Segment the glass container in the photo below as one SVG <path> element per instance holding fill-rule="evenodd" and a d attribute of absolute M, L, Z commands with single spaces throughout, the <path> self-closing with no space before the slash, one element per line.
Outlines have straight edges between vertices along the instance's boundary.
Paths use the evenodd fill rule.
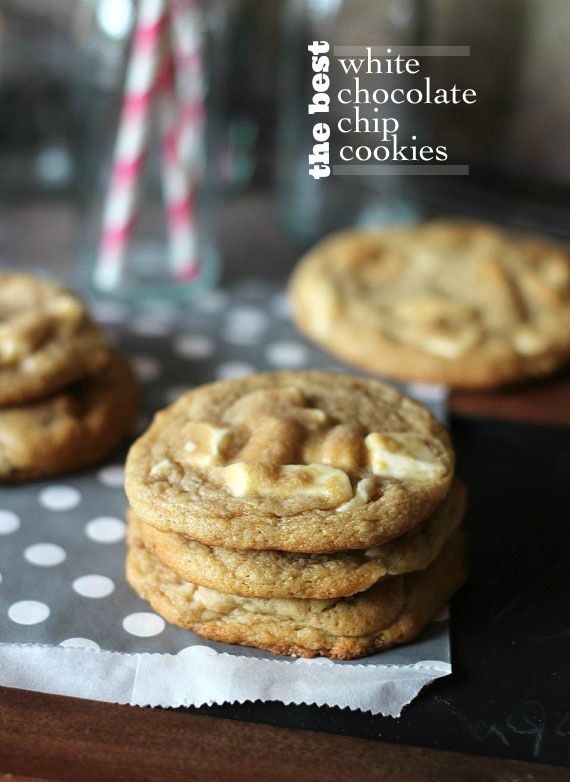
<path fill-rule="evenodd" d="M 111 282 L 101 271 L 101 240 L 110 193 L 112 172 L 117 166 L 114 150 L 119 129 L 128 64 L 140 3 L 133 0 L 82 0 L 78 5 L 75 22 L 76 62 L 75 114 L 78 128 L 77 139 L 81 175 L 78 179 L 77 200 L 80 214 L 78 244 L 78 283 L 89 292 L 127 300 L 156 299 L 186 300 L 199 295 L 216 284 L 220 275 L 220 262 L 218 238 L 219 206 L 228 169 L 226 140 L 230 134 L 224 108 L 224 94 L 228 79 L 228 40 L 236 4 L 230 0 L 215 0 L 195 6 L 187 0 L 178 0 L 193 9 L 199 26 L 190 33 L 201 37 L 201 77 L 194 97 L 203 116 L 200 135 L 184 171 L 186 181 L 191 180 L 192 240 L 198 265 L 197 273 L 186 274 L 177 268 L 166 208 L 164 150 L 161 140 L 166 114 L 160 93 L 153 101 L 145 158 L 136 192 L 136 211 L 119 272 Z"/>

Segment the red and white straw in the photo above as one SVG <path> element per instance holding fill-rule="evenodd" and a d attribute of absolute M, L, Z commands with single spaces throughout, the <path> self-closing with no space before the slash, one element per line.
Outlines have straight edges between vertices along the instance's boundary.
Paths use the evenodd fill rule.
<path fill-rule="evenodd" d="M 170 248 L 172 276 L 179 281 L 191 281 L 199 272 L 196 208 L 196 190 L 201 173 L 204 100 L 201 55 L 201 18 L 195 0 L 140 0 L 132 50 L 127 73 L 125 93 L 108 196 L 104 216 L 99 261 L 95 270 L 95 285 L 103 290 L 112 290 L 120 284 L 127 250 L 137 216 L 137 199 L 146 152 L 153 102 L 159 96 L 162 139 L 162 179 Z"/>
<path fill-rule="evenodd" d="M 188 167 L 183 156 L 179 110 L 175 97 L 173 78 L 170 78 L 161 89 L 160 110 L 162 133 L 162 167 L 163 189 L 167 218 L 172 272 L 175 279 L 184 283 L 194 279 L 199 270 L 196 216 L 196 194 L 190 183 Z"/>
<path fill-rule="evenodd" d="M 187 282 L 195 278 L 200 270 L 197 225 L 197 187 L 201 172 L 203 89 L 201 77 L 201 34 L 199 13 L 192 0 L 171 0 L 169 60 L 171 79 L 165 84 L 161 97 L 161 114 L 163 165 L 163 188 L 168 226 L 172 275 L 179 281 Z"/>
<path fill-rule="evenodd" d="M 126 249 L 131 235 L 136 216 L 138 184 L 145 159 L 150 121 L 150 113 L 160 57 L 160 44 L 162 31 L 166 21 L 166 9 L 164 0 L 141 0 L 126 77 L 125 91 L 115 150 L 110 186 L 103 221 L 99 260 L 95 270 L 95 283 L 101 290 L 111 290 L 117 287 L 120 281 L 124 265 Z"/>
<path fill-rule="evenodd" d="M 195 0 L 172 0 L 172 23 L 173 41 L 176 64 L 176 86 L 179 104 L 181 129 L 180 136 L 181 154 L 194 178 L 200 176 L 203 157 L 202 147 L 205 97 L 205 88 L 202 64 L 202 16 Z"/>

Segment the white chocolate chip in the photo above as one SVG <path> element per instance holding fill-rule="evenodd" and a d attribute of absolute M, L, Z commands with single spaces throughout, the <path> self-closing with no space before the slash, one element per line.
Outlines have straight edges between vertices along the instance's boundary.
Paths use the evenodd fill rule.
<path fill-rule="evenodd" d="M 150 477 L 155 478 L 166 478 L 172 471 L 175 467 L 175 464 L 169 459 L 165 458 L 153 465 L 150 471 Z"/>
<path fill-rule="evenodd" d="M 513 342 L 517 351 L 524 355 L 534 355 L 546 349 L 547 345 L 547 341 L 542 334 L 527 326 L 528 327 L 521 327 L 513 334 Z"/>
<path fill-rule="evenodd" d="M 244 497 L 251 491 L 252 477 L 251 472 L 255 466 L 242 462 L 237 462 L 221 469 L 222 480 L 225 486 L 234 497 Z"/>
<path fill-rule="evenodd" d="M 220 475 L 225 486 L 234 497 L 255 497 L 284 499 L 292 495 L 308 498 L 310 508 L 325 508 L 335 507 L 340 503 L 348 501 L 352 496 L 352 488 L 348 476 L 344 471 L 321 464 L 271 466 L 241 462 L 237 462 L 220 469 Z"/>
<path fill-rule="evenodd" d="M 543 276 L 547 283 L 558 290 L 564 290 L 570 283 L 570 265 L 563 253 L 554 253 L 544 261 L 542 270 Z"/>
<path fill-rule="evenodd" d="M 438 356 L 451 359 L 461 356 L 476 345 L 481 339 L 483 332 L 478 324 L 469 324 L 455 331 L 446 333 L 442 330 L 440 333 L 434 332 L 425 335 L 422 342 L 423 349 L 432 354 Z"/>
<path fill-rule="evenodd" d="M 476 311 L 467 305 L 440 296 L 426 295 L 403 300 L 394 307 L 394 312 L 400 322 L 399 339 L 413 344 L 434 355 L 449 359 L 458 357 L 473 347 L 481 340 L 483 333 L 482 329 L 476 318 Z"/>
<path fill-rule="evenodd" d="M 341 512 L 350 511 L 357 507 L 367 504 L 370 500 L 374 483 L 372 478 L 368 477 L 360 480 L 357 485 L 354 497 L 336 508 L 336 512 Z"/>
<path fill-rule="evenodd" d="M 376 475 L 393 477 L 401 479 L 432 480 L 445 474 L 446 468 L 432 453 L 423 440 L 411 433 L 398 433 L 386 434 L 375 432 L 366 436 L 364 442 L 368 452 L 371 472 Z"/>
<path fill-rule="evenodd" d="M 184 445 L 184 449 L 186 452 L 186 461 L 194 465 L 202 467 L 212 466 L 221 462 L 222 452 L 229 430 L 224 428 L 218 428 L 207 423 L 191 421 L 184 428 L 183 434 L 189 438 Z"/>

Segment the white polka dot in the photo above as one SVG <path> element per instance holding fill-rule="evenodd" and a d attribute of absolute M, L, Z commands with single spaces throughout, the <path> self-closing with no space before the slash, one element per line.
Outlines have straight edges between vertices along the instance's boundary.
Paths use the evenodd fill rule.
<path fill-rule="evenodd" d="M 24 558 L 31 564 L 42 567 L 51 567 L 56 566 L 64 562 L 67 556 L 65 551 L 61 546 L 50 543 L 38 543 L 27 547 L 24 551 Z"/>
<path fill-rule="evenodd" d="M 271 305 L 273 314 L 277 317 L 286 320 L 291 320 L 292 314 L 291 302 L 286 292 L 281 292 L 273 297 Z"/>
<path fill-rule="evenodd" d="M 96 542 L 101 543 L 114 543 L 124 539 L 126 532 L 126 525 L 123 520 L 113 517 L 99 517 L 92 520 L 86 525 L 85 530 L 87 537 Z"/>
<path fill-rule="evenodd" d="M 67 511 L 75 508 L 81 503 L 81 494 L 77 489 L 71 486 L 59 485 L 48 487 L 42 490 L 39 495 L 39 503 L 49 510 L 56 511 Z"/>
<path fill-rule="evenodd" d="M 165 391 L 164 395 L 164 399 L 167 404 L 171 404 L 178 400 L 182 396 L 193 388 L 190 386 L 177 386 L 169 388 Z"/>
<path fill-rule="evenodd" d="M 17 514 L 9 510 L 0 510 L 0 535 L 7 535 L 17 531 L 20 527 L 21 522 Z"/>
<path fill-rule="evenodd" d="M 135 373 L 140 382 L 144 383 L 154 381 L 159 375 L 161 370 L 159 362 L 154 358 L 147 356 L 139 356 L 132 359 L 132 361 Z"/>
<path fill-rule="evenodd" d="M 127 319 L 128 314 L 128 310 L 126 306 L 118 302 L 112 301 L 102 301 L 94 302 L 92 309 L 96 319 L 100 320 L 106 323 L 119 323 Z"/>
<path fill-rule="evenodd" d="M 171 332 L 171 326 L 166 322 L 162 320 L 152 320 L 147 317 L 142 316 L 133 320 L 129 325 L 129 330 L 136 335 L 146 337 L 163 337 Z"/>
<path fill-rule="evenodd" d="M 235 361 L 233 362 L 226 362 L 219 365 L 216 371 L 216 377 L 219 379 L 228 379 L 237 378 L 246 375 L 255 373 L 255 367 L 245 362 L 239 362 Z"/>
<path fill-rule="evenodd" d="M 268 346 L 266 352 L 266 359 L 269 364 L 279 368 L 299 368 L 307 364 L 309 356 L 307 348 L 300 343 L 283 341 L 274 343 Z"/>
<path fill-rule="evenodd" d="M 41 602 L 33 600 L 24 600 L 15 603 L 10 606 L 8 610 L 8 616 L 14 623 L 25 625 L 31 625 L 40 623 L 44 621 L 49 617 L 50 611 L 49 607 L 45 604 Z"/>
<path fill-rule="evenodd" d="M 255 344 L 259 341 L 264 330 L 267 328 L 269 321 L 267 314 L 261 310 L 251 307 L 235 307 L 228 315 L 222 334 L 223 339 L 231 344 L 244 345 L 251 345 Z"/>
<path fill-rule="evenodd" d="M 123 465 L 111 465 L 101 469 L 98 473 L 98 477 L 101 483 L 102 483 L 106 486 L 113 488 L 122 488 L 124 485 L 124 469 Z"/>
<path fill-rule="evenodd" d="M 91 598 L 104 598 L 111 594 L 114 590 L 114 583 L 110 578 L 100 575 L 85 575 L 74 580 L 72 586 L 75 592 L 84 597 Z"/>
<path fill-rule="evenodd" d="M 143 637 L 151 637 L 159 634 L 165 629 L 165 621 L 159 616 L 150 612 L 138 612 L 126 616 L 122 623 L 125 630 L 132 635 Z"/>
<path fill-rule="evenodd" d="M 196 359 L 206 358 L 214 353 L 214 345 L 212 340 L 208 337 L 204 335 L 194 334 L 186 334 L 178 337 L 175 341 L 173 347 L 175 353 L 183 358 Z"/>
<path fill-rule="evenodd" d="M 445 621 L 449 619 L 449 609 L 447 606 L 441 610 L 433 619 L 433 621 L 437 622 L 441 622 Z"/>
<path fill-rule="evenodd" d="M 444 402 L 447 396 L 447 389 L 445 385 L 420 383 L 411 383 L 406 386 L 407 393 L 420 401 Z"/>
<path fill-rule="evenodd" d="M 85 638 L 78 637 L 66 639 L 58 644 L 62 647 L 67 648 L 82 648 L 98 650 L 101 648 L 95 641 Z"/>
<path fill-rule="evenodd" d="M 222 311 L 227 306 L 228 298 L 228 294 L 221 290 L 214 290 L 203 296 L 194 303 L 196 309 L 201 312 L 214 314 Z"/>
<path fill-rule="evenodd" d="M 229 311 L 227 317 L 228 321 L 243 329 L 257 331 L 261 330 L 267 326 L 269 322 L 269 317 L 263 310 L 250 306 L 237 306 Z"/>

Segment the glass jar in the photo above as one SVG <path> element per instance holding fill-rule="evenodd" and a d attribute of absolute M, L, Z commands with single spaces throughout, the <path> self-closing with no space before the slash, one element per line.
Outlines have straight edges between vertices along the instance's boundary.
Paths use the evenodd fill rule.
<path fill-rule="evenodd" d="M 73 0 L 47 0 L 39 3 L 32 0 L 2 0 L 0 8 L 0 199 L 4 202 L 23 201 L 28 203 L 31 197 L 68 196 L 76 170 L 73 153 L 73 125 L 70 107 L 70 96 L 72 92 L 70 39 L 69 32 Z"/>
<path fill-rule="evenodd" d="M 167 88 L 155 88 L 146 132 L 147 144 L 141 144 L 138 160 L 125 137 L 124 100 L 133 63 L 138 14 L 160 10 L 160 0 L 82 0 L 77 7 L 75 33 L 77 59 L 75 101 L 81 174 L 78 180 L 77 201 L 80 213 L 78 284 L 89 292 L 127 300 L 160 299 L 187 300 L 215 286 L 220 274 L 218 235 L 218 214 L 227 156 L 227 118 L 223 115 L 224 93 L 228 77 L 228 36 L 236 4 L 230 0 L 218 0 L 198 5 L 190 0 L 177 0 L 184 12 L 190 11 L 190 16 L 181 16 L 182 30 L 169 29 L 191 48 L 185 55 L 194 71 L 175 82 L 176 98 L 185 102 L 190 122 L 201 114 L 202 120 L 189 129 L 184 153 L 177 111 Z M 163 37 L 157 56 L 157 72 L 153 78 L 155 85 L 169 71 L 165 53 L 170 45 Z M 138 181 L 133 187 L 125 184 L 137 164 Z M 121 150 L 117 151 L 117 135 L 123 133 Z M 113 223 L 114 203 L 118 214 L 117 229 Z M 131 108 L 139 98 L 131 92 Z"/>
<path fill-rule="evenodd" d="M 286 0 L 282 19 L 282 47 L 277 175 L 280 217 L 285 229 L 299 246 L 306 247 L 331 231 L 353 225 L 384 224 L 414 220 L 419 217 L 419 209 L 409 196 L 410 185 L 405 176 L 334 176 L 312 178 L 308 171 L 308 157 L 315 142 L 311 131 L 316 119 L 307 112 L 313 93 L 311 59 L 307 46 L 313 41 L 327 41 L 330 45 L 330 56 L 335 45 L 367 46 L 385 44 L 414 46 L 422 42 L 424 21 L 424 0 L 348 0 Z M 335 129 L 335 102 L 331 100 L 330 111 L 331 143 L 331 158 L 338 158 L 338 150 L 344 139 Z M 398 110 L 398 122 L 411 133 L 418 119 L 418 111 Z M 337 72 L 331 78 L 331 96 L 342 87 L 341 78 L 349 84 L 349 77 Z M 361 78 L 361 85 L 375 87 L 374 76 Z M 382 80 L 387 89 L 398 76 L 388 76 Z M 350 134 L 357 144 L 359 134 Z"/>

